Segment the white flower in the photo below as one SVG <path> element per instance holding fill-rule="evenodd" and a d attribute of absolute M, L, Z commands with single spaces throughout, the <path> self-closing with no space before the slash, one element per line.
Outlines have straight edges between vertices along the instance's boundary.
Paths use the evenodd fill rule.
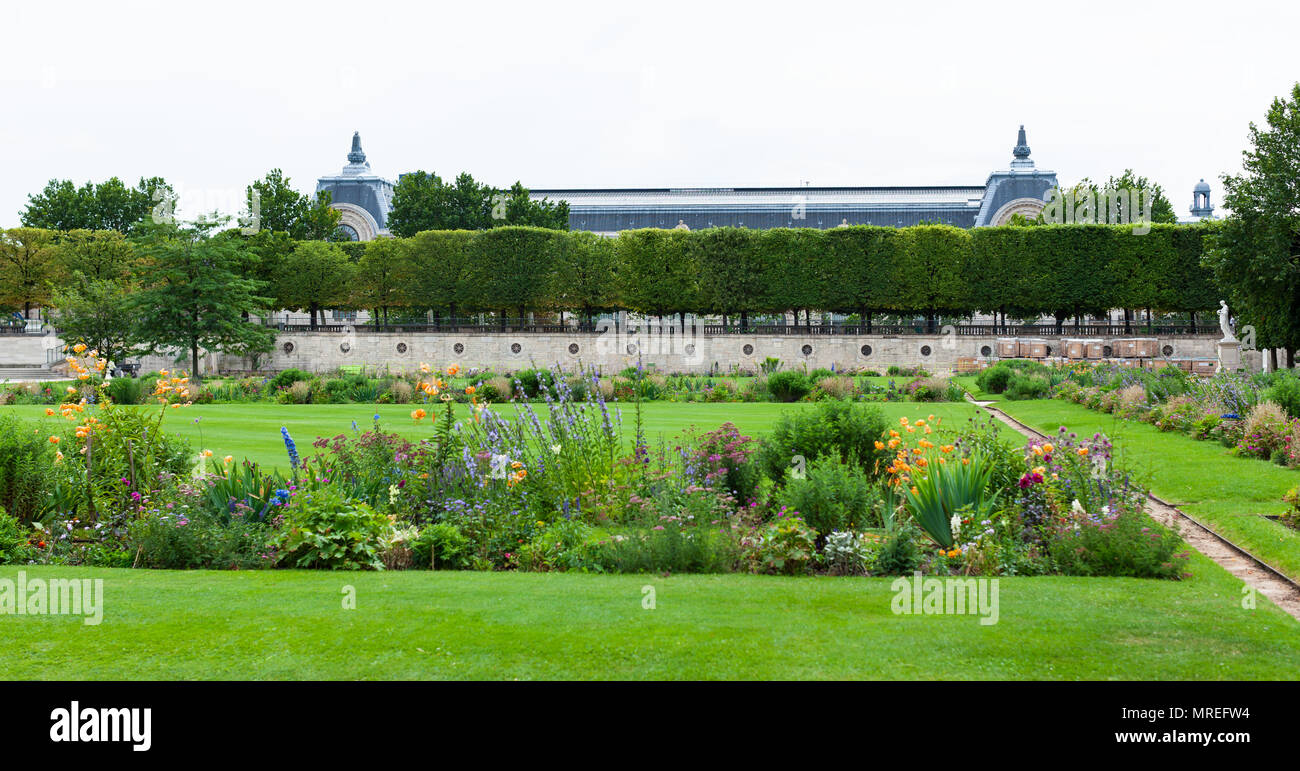
<path fill-rule="evenodd" d="M 950 520 L 950 528 L 953 535 L 960 533 L 961 523 L 961 518 L 957 515 L 953 515 Z"/>
<path fill-rule="evenodd" d="M 555 444 L 550 448 L 553 453 L 557 455 L 561 453 L 562 447 L 560 444 Z"/>
<path fill-rule="evenodd" d="M 1074 499 L 1071 505 L 1072 511 L 1077 514 L 1084 514 L 1086 513 L 1085 509 L 1078 499 Z"/>

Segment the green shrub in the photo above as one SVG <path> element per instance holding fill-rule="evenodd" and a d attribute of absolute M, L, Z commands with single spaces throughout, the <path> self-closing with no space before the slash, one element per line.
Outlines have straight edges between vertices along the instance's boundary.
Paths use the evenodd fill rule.
<path fill-rule="evenodd" d="M 1004 364 L 999 364 L 982 371 L 977 377 L 975 382 L 977 387 L 983 392 L 991 394 L 1001 394 L 1005 392 L 1015 373 L 1012 368 Z"/>
<path fill-rule="evenodd" d="M 1050 385 L 1046 379 L 1038 375 L 1016 375 L 1004 392 L 1007 399 L 1012 400 L 1044 399 L 1049 395 Z"/>
<path fill-rule="evenodd" d="M 920 565 L 921 555 L 915 541 L 918 534 L 913 527 L 902 527 L 888 534 L 876 554 L 872 572 L 883 575 L 910 575 Z"/>
<path fill-rule="evenodd" d="M 1273 385 L 1264 393 L 1263 400 L 1272 402 L 1283 408 L 1288 416 L 1294 419 L 1300 418 L 1300 379 L 1288 373 L 1279 375 Z"/>
<path fill-rule="evenodd" d="M 888 461 L 889 452 L 885 450 L 875 450 L 874 444 L 886 430 L 886 421 L 880 407 L 868 404 L 828 400 L 818 402 L 814 408 L 782 414 L 764 441 L 759 463 L 770 478 L 779 484 L 784 480 L 796 457 L 802 457 L 804 463 L 811 463 L 819 458 L 834 454 L 847 463 L 857 462 L 873 478 L 878 475 L 876 460 Z"/>
<path fill-rule="evenodd" d="M 551 391 L 554 398 L 554 374 L 546 369 L 538 368 L 523 370 L 515 374 L 514 379 L 523 390 L 526 397 L 531 398 L 536 398 L 542 395 L 546 391 Z"/>
<path fill-rule="evenodd" d="M 287 369 L 278 373 L 272 378 L 268 384 L 272 389 L 278 389 L 288 387 L 298 381 L 309 382 L 315 377 L 310 373 L 300 369 Z"/>
<path fill-rule="evenodd" d="M 293 567 L 339 569 L 383 569 L 380 549 L 391 527 L 389 520 L 366 503 L 349 499 L 332 486 L 298 493 L 284 511 L 285 520 L 274 543 L 278 550 L 280 562 Z"/>
<path fill-rule="evenodd" d="M 249 569 L 270 567 L 274 562 L 268 545 L 271 529 L 253 517 L 229 517 L 224 521 L 203 509 L 181 518 L 167 513 L 151 514 L 135 521 L 130 526 L 127 539 L 139 567 L 166 569 Z"/>
<path fill-rule="evenodd" d="M 786 402 L 793 402 L 801 400 L 812 391 L 812 383 L 804 373 L 792 370 L 785 370 L 772 373 L 767 378 L 767 390 L 777 401 Z"/>
<path fill-rule="evenodd" d="M 815 545 L 816 533 L 797 513 L 782 509 L 773 521 L 759 528 L 754 537 L 746 539 L 741 544 L 746 547 L 746 558 L 754 571 L 790 575 L 799 575 L 805 573 L 817 554 Z"/>
<path fill-rule="evenodd" d="M 107 385 L 107 393 L 115 404 L 134 405 L 141 404 L 143 394 L 141 381 L 127 377 L 119 377 L 109 381 Z"/>
<path fill-rule="evenodd" d="M 881 525 L 875 506 L 878 500 L 875 484 L 859 467 L 845 463 L 837 456 L 831 455 L 819 459 L 810 466 L 804 479 L 791 479 L 777 496 L 777 504 L 797 512 L 818 534 L 821 539 L 833 531 L 877 527 Z"/>
<path fill-rule="evenodd" d="M 32 550 L 28 543 L 26 535 L 26 530 L 16 518 L 8 514 L 4 509 L 0 507 L 0 565 L 13 564 L 22 564 L 31 558 Z"/>
<path fill-rule="evenodd" d="M 1050 544 L 1050 552 L 1060 572 L 1067 575 L 1180 579 L 1189 557 L 1180 537 L 1152 520 L 1140 511 L 1126 509 L 1107 523 L 1083 522 L 1078 530 L 1064 530 Z"/>
<path fill-rule="evenodd" d="M 54 485 L 55 473 L 53 465 L 54 451 L 45 434 L 34 432 L 31 426 L 12 416 L 2 416 L 0 420 L 0 506 L 22 523 L 30 523 L 43 512 L 47 494 Z"/>
<path fill-rule="evenodd" d="M 421 568 L 446 569 L 457 570 L 470 568 L 473 564 L 471 542 L 456 525 L 448 523 L 435 523 L 425 527 L 411 544 L 411 548 L 415 555 L 414 566 Z"/>

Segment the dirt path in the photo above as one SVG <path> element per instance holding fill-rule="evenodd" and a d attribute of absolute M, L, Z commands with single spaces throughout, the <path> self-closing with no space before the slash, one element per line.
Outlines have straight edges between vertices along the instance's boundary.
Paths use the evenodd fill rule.
<path fill-rule="evenodd" d="M 1287 613 L 1300 620 L 1300 587 L 1293 581 L 1220 536 L 1172 505 L 1154 496 L 1148 495 L 1147 511 L 1153 519 L 1174 530 L 1192 547 L 1262 594 Z M 995 406 L 993 402 L 971 401 L 1027 438 L 1050 438 L 1008 415 Z"/>

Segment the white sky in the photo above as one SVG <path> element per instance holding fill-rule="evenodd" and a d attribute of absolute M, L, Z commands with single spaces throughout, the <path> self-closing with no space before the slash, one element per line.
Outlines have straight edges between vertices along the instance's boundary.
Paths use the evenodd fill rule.
<path fill-rule="evenodd" d="M 1024 122 L 1035 161 L 1069 183 L 1085 175 L 1100 180 L 1129 166 L 1161 184 L 1184 217 L 1195 181 L 1204 176 L 1221 199 L 1220 173 L 1237 171 L 1250 120 L 1260 122 L 1269 103 L 1300 78 L 1300 4 L 1293 2 L 1000 2 L 779 3 L 460 2 L 456 3 L 316 2 L 285 8 L 263 3 L 90 2 L 8 3 L 0 13 L 0 149 L 0 226 L 15 226 L 27 197 L 53 178 L 92 180 L 162 175 L 182 192 L 182 216 L 215 206 L 235 214 L 247 183 L 280 166 L 301 191 L 342 167 L 353 129 L 360 130 L 373 169 L 390 178 L 419 168 L 450 177 L 463 170 L 501 187 L 519 179 L 528 187 L 669 187 L 815 185 L 982 184 L 990 171 L 1008 165 L 1018 125 Z"/>

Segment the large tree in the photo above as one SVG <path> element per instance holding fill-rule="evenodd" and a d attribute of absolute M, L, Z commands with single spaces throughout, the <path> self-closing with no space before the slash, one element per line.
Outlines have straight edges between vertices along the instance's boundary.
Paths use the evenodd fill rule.
<path fill-rule="evenodd" d="M 290 184 L 290 180 L 278 169 L 273 169 L 263 178 L 246 187 L 246 209 L 243 219 L 246 227 L 260 232 L 283 233 L 296 240 L 323 240 L 336 238 L 341 213 L 330 206 L 332 198 L 329 192 L 320 192 L 314 197 L 297 192 Z"/>
<path fill-rule="evenodd" d="M 280 263 L 274 283 L 274 294 L 280 307 L 308 311 L 312 330 L 316 328 L 324 309 L 350 307 L 352 303 L 352 278 L 355 274 L 355 266 L 338 244 L 321 241 L 301 241 Z"/>
<path fill-rule="evenodd" d="M 44 304 L 49 297 L 51 280 L 55 277 L 55 234 L 48 230 L 30 227 L 22 227 L 0 232 L 0 302 L 23 308 L 24 318 L 31 318 L 32 307 Z"/>
<path fill-rule="evenodd" d="M 1227 290 L 1230 307 L 1237 318 L 1255 328 L 1257 343 L 1264 348 L 1286 348 L 1288 368 L 1294 364 L 1294 352 L 1300 345 L 1300 83 L 1295 84 L 1288 98 L 1275 98 L 1266 115 L 1264 126 L 1249 124 L 1249 147 L 1243 151 L 1242 173 L 1222 177 L 1225 190 L 1224 204 L 1231 213 L 1212 236 L 1205 258 L 1219 285 Z"/>
<path fill-rule="evenodd" d="M 364 244 L 364 252 L 356 266 L 356 275 L 354 304 L 376 310 L 375 323 L 387 324 L 390 308 L 409 305 L 413 273 L 409 254 L 411 245 L 409 241 L 389 238 L 380 238 Z"/>
<path fill-rule="evenodd" d="M 435 174 L 417 170 L 401 176 L 395 188 L 388 225 L 391 232 L 400 237 L 409 237 L 426 230 L 480 230 L 513 225 L 532 226 L 563 230 L 568 230 L 568 206 L 566 202 L 533 201 L 527 189 L 518 181 L 506 191 L 478 182 L 469 173 L 461 173 L 452 184 Z"/>
<path fill-rule="evenodd" d="M 67 232 L 58 236 L 55 260 L 61 276 L 70 278 L 77 273 L 90 280 L 120 280 L 129 273 L 133 256 L 132 243 L 121 233 L 114 230 L 102 230 L 94 231 L 78 229 Z"/>
<path fill-rule="evenodd" d="M 261 294 L 262 282 L 239 275 L 242 244 L 238 239 L 213 237 L 213 232 L 222 222 L 202 220 L 189 225 L 154 227 L 139 246 L 142 258 L 138 279 L 142 289 L 132 295 L 129 306 L 138 324 L 142 346 L 147 352 L 166 353 L 181 350 L 190 352 L 191 373 L 197 377 L 199 349 L 234 353 L 238 355 L 269 351 L 275 338 L 271 330 L 247 320 L 249 314 L 265 310 L 272 302 Z"/>
<path fill-rule="evenodd" d="M 102 278 L 95 278 L 76 273 L 59 286 L 51 298 L 51 303 L 57 310 L 57 325 L 61 338 L 71 342 L 82 342 L 95 349 L 110 362 L 120 364 L 136 345 L 139 332 L 130 292 L 119 282 Z"/>
<path fill-rule="evenodd" d="M 135 188 L 128 188 L 117 176 L 99 184 L 87 182 L 79 188 L 70 180 L 51 180 L 41 192 L 28 197 L 28 204 L 20 216 L 23 225 L 62 231 L 81 229 L 88 230 L 115 230 L 122 233 L 129 232 L 171 199 L 174 194 L 172 189 L 161 177 L 141 178 Z"/>

